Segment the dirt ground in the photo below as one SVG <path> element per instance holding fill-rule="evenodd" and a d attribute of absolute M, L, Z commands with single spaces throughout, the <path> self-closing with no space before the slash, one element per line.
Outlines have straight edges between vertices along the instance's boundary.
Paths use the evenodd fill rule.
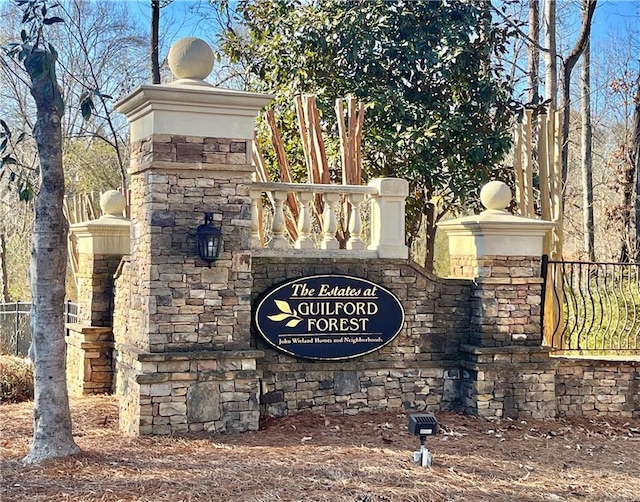
<path fill-rule="evenodd" d="M 640 421 L 613 420 L 491 421 L 452 413 L 437 413 L 441 432 L 426 441 L 434 459 L 432 468 L 422 468 L 412 463 L 412 451 L 418 448 L 418 439 L 407 432 L 407 414 L 398 411 L 352 417 L 303 415 L 265 421 L 260 431 L 241 434 L 225 434 L 172 437 L 125 437 L 117 430 L 117 403 L 112 397 L 86 397 L 72 402 L 74 436 L 83 453 L 70 458 L 24 467 L 20 460 L 27 452 L 30 443 L 32 403 L 0 406 L 1 501 L 114 501 L 130 502 L 269 501 L 522 501 L 640 501 Z"/>

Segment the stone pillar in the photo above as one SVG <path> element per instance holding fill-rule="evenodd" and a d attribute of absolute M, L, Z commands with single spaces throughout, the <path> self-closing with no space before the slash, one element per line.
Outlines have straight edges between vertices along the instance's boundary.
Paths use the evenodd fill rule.
<path fill-rule="evenodd" d="M 104 193 L 101 198 L 100 203 L 103 215 L 98 219 L 70 225 L 71 238 L 76 240 L 76 247 L 78 251 L 78 272 L 76 276 L 78 288 L 78 316 L 77 323 L 67 324 L 67 379 L 70 394 L 75 396 L 94 393 L 107 393 L 111 391 L 113 375 L 112 362 L 113 340 L 112 328 L 113 294 L 114 275 L 123 256 L 129 252 L 130 222 L 122 216 L 126 201 L 120 192 L 112 190 Z"/>
<path fill-rule="evenodd" d="M 169 53 L 169 65 L 178 80 L 169 85 L 143 85 L 117 104 L 117 109 L 128 117 L 131 128 L 131 202 L 132 235 L 130 259 L 118 280 L 128 282 L 116 300 L 128 306 L 128 316 L 115 328 L 117 391 L 120 397 L 120 426 L 130 434 L 166 434 L 189 431 L 257 429 L 259 418 L 258 396 L 260 374 L 256 369 L 256 359 L 263 354 L 250 348 L 252 270 L 251 265 L 251 145 L 256 115 L 272 97 L 214 88 L 203 80 L 212 69 L 213 52 L 202 40 L 191 38 L 179 40 Z M 196 228 L 204 222 L 204 212 L 213 213 L 214 224 L 222 230 L 222 247 L 219 258 L 210 267 L 197 256 Z"/>
<path fill-rule="evenodd" d="M 497 416 L 547 418 L 556 415 L 555 388 L 555 364 L 549 358 L 549 349 L 542 346 L 542 332 L 540 321 L 542 282 L 540 271 L 543 239 L 547 231 L 553 228 L 553 223 L 510 215 L 505 209 L 511 201 L 511 192 L 505 183 L 494 181 L 482 188 L 481 201 L 487 209 L 478 215 L 442 222 L 438 226 L 449 236 L 450 270 L 453 277 L 473 278 L 469 340 L 461 349 L 464 356 L 462 398 L 466 411 L 484 416 Z"/>
<path fill-rule="evenodd" d="M 371 197 L 371 239 L 370 250 L 378 250 L 378 258 L 387 258 L 408 259 L 408 248 L 405 243 L 405 200 L 408 195 L 408 183 L 405 179 L 389 178 L 378 178 L 370 181 L 368 185 L 377 188 L 377 194 Z"/>

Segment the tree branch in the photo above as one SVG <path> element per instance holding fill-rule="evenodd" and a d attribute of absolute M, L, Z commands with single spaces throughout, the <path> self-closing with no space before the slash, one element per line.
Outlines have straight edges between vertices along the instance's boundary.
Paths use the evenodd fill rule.
<path fill-rule="evenodd" d="M 549 51 L 548 49 L 542 46 L 538 42 L 533 39 L 526 33 L 512 20 L 491 3 L 490 4 L 491 9 L 496 13 L 504 20 L 514 28 L 527 42 L 541 51 L 548 53 Z"/>
<path fill-rule="evenodd" d="M 588 10 L 581 26 L 581 30 L 575 45 L 572 50 L 566 58 L 564 62 L 564 71 L 565 75 L 570 73 L 580 57 L 584 50 L 587 42 L 589 40 L 592 23 L 592 19 L 596 8 L 597 0 L 589 0 Z"/>

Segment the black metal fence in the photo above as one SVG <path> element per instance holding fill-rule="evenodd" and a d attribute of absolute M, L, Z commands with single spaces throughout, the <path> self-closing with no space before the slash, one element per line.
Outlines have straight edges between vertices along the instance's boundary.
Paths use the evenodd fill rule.
<path fill-rule="evenodd" d="M 13 355 L 26 358 L 31 341 L 31 334 L 30 315 L 31 303 L 27 302 L 13 302 L 11 303 L 0 303 L 0 354 Z M 78 309 L 77 305 L 68 300 L 64 305 L 65 323 L 72 323 L 77 322 L 77 317 Z"/>
<path fill-rule="evenodd" d="M 542 323 L 546 342 L 558 351 L 618 354 L 640 354 L 640 264 L 580 262 L 574 261 L 552 261 L 543 256 L 542 274 L 544 281 L 543 294 Z"/>

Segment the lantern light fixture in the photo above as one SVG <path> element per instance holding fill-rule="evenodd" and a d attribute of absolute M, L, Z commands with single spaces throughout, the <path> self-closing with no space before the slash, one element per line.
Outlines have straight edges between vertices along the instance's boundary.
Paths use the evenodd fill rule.
<path fill-rule="evenodd" d="M 205 212 L 205 219 L 204 224 L 198 225 L 196 233 L 197 237 L 198 253 L 199 256 L 202 260 L 207 262 L 209 267 L 211 267 L 212 262 L 218 258 L 222 243 L 222 234 L 221 229 L 213 225 L 213 213 L 209 212 Z"/>

